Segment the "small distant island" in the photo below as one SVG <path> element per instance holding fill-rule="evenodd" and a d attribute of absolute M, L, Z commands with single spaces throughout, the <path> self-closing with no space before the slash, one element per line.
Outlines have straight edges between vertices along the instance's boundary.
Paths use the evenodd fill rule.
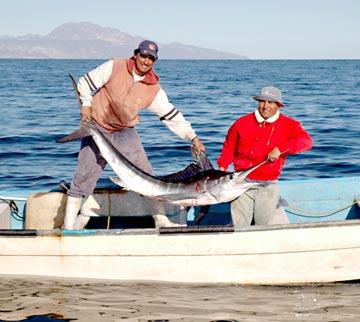
<path fill-rule="evenodd" d="M 70 22 L 61 25 L 45 36 L 31 34 L 15 37 L 6 35 L 0 36 L 0 58 L 52 59 L 107 59 L 113 57 L 127 57 L 144 38 L 137 36 L 132 36 L 117 29 L 104 27 L 88 22 Z M 250 58 L 241 55 L 178 43 L 164 44 L 158 43 L 159 47 L 159 57 L 162 59 L 189 59 L 246 60 Z"/>

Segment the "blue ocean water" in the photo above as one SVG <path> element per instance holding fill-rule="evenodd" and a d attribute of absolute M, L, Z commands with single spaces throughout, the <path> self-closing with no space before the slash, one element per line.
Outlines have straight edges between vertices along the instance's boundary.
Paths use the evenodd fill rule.
<path fill-rule="evenodd" d="M 154 67 L 161 79 L 161 83 L 172 102 L 189 120 L 206 147 L 209 158 L 215 165 L 228 129 L 237 118 L 254 110 L 258 104 L 251 98 L 265 85 L 276 85 L 282 90 L 286 106 L 281 112 L 300 121 L 313 137 L 314 145 L 313 150 L 293 156 L 289 156 L 280 180 L 348 176 L 357 175 L 360 171 L 359 127 L 360 115 L 360 60 L 257 60 L 231 61 L 159 60 Z M 0 123 L 0 190 L 27 189 L 46 190 L 56 188 L 62 179 L 70 181 L 76 166 L 79 141 L 58 145 L 55 140 L 75 130 L 79 124 L 79 108 L 68 76 L 69 72 L 77 79 L 85 73 L 100 64 L 103 60 L 38 60 L 0 59 L 0 110 L 1 114 Z M 192 161 L 188 142 L 183 141 L 164 127 L 154 114 L 144 111 L 141 115 L 141 123 L 137 128 L 156 174 L 163 175 L 181 170 Z M 113 172 L 108 167 L 103 176 L 107 178 Z"/>

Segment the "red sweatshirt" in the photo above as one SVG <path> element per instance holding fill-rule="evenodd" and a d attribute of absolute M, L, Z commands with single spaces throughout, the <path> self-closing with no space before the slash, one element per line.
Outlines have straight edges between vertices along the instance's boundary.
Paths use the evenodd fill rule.
<path fill-rule="evenodd" d="M 304 130 L 299 122 L 289 117 L 280 114 L 278 119 L 272 123 L 264 122 L 260 123 L 256 120 L 255 113 L 250 113 L 238 119 L 230 128 L 224 142 L 222 152 L 217 162 L 219 167 L 227 169 L 230 164 L 234 162 L 234 169 L 237 171 L 245 170 L 265 160 L 270 152 L 277 146 L 281 153 L 282 153 L 278 160 L 266 163 L 248 175 L 248 179 L 259 180 L 277 180 L 280 175 L 286 159 L 287 154 L 296 154 L 311 149 L 312 145 L 312 140 L 309 134 Z"/>

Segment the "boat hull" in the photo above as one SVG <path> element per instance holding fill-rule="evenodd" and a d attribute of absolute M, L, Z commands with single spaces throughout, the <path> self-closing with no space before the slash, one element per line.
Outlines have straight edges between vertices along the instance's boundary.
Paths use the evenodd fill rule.
<path fill-rule="evenodd" d="M 85 230 L 77 231 L 63 231 L 58 228 L 62 225 L 67 196 L 62 192 L 35 192 L 13 199 L 17 194 L 11 191 L 1 198 L 8 203 L 14 199 L 19 207 L 19 214 L 2 206 L 0 213 L 2 218 L 0 230 L 0 274 L 104 279 L 128 281 L 150 281 L 198 283 L 229 283 L 257 285 L 279 285 L 339 282 L 360 280 L 360 187 L 360 177 L 299 180 L 280 183 L 281 195 L 285 200 L 279 208 L 279 220 L 268 226 L 255 226 L 235 229 L 229 225 L 231 221 L 229 204 L 212 205 L 206 216 L 198 223 L 200 209 L 184 209 L 168 204 L 168 214 L 173 222 L 177 218 L 179 223 L 187 223 L 188 227 L 179 228 L 155 229 L 151 216 L 154 202 L 134 193 L 109 188 L 96 190 L 90 201 L 83 205 L 81 215 L 92 216 Z M 90 227 L 93 219 L 106 220 L 106 225 L 98 220 Z M 139 220 L 150 219 L 147 223 Z M 105 231 L 99 227 L 109 227 Z"/>
<path fill-rule="evenodd" d="M 360 279 L 360 220 L 309 224 L 280 225 L 233 231 L 231 227 L 221 227 L 197 229 L 186 228 L 157 230 L 153 229 L 115 230 L 98 230 L 83 232 L 29 231 L 28 236 L 23 232 L 6 235 L 4 231 L 0 239 L 0 274 L 85 278 L 131 281 L 154 281 L 182 283 L 231 283 L 247 285 L 279 285 L 340 282 Z"/>

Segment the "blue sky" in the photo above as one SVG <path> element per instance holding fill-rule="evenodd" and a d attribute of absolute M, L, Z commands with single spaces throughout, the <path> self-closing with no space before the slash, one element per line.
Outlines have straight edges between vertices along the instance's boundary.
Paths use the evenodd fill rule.
<path fill-rule="evenodd" d="M 160 0 L 142 1 L 104 0 L 97 2 L 86 0 L 12 0 L 2 2 L 0 14 L 0 35 L 20 36 L 30 33 L 44 35 L 49 33 L 56 27 L 64 23 L 86 21 L 106 27 L 115 28 L 132 35 L 152 39 L 163 44 L 177 42 L 245 55 L 252 59 L 360 59 L 360 1 L 356 0 L 226 0 L 219 1 L 199 0 Z"/>

